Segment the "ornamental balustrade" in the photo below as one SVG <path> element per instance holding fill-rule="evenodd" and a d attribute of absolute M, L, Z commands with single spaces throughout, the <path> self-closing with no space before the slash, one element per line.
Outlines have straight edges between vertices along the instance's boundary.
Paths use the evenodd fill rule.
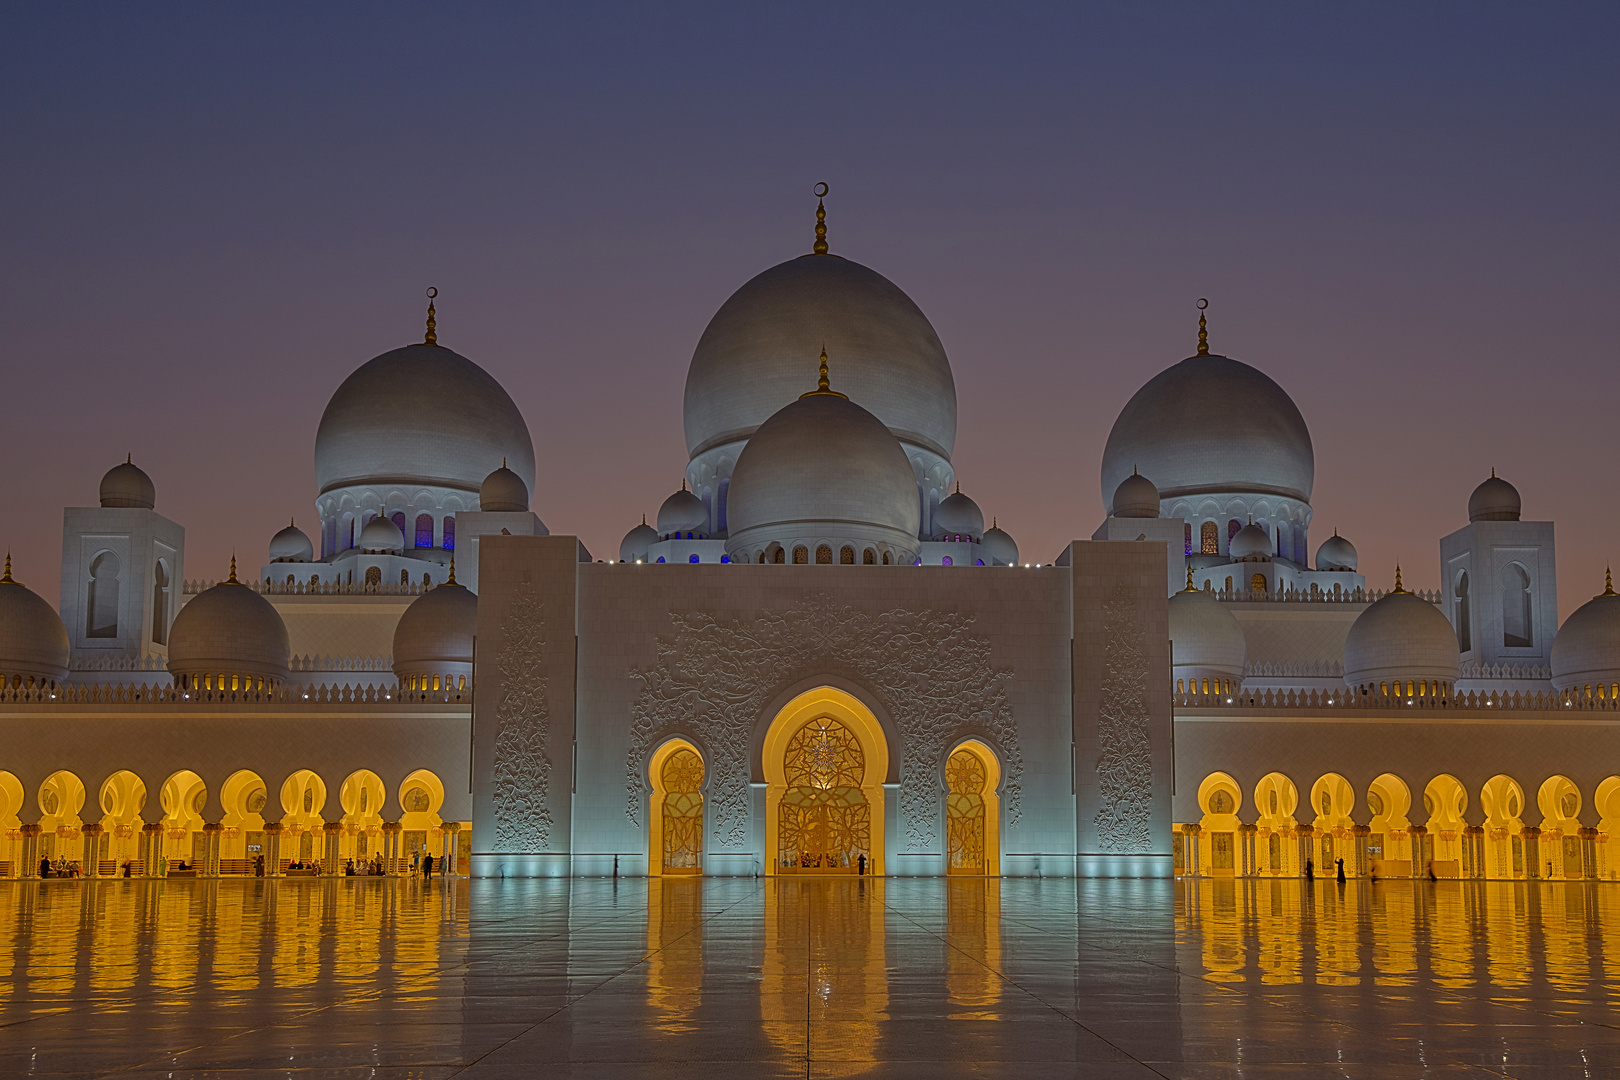
<path fill-rule="evenodd" d="M 273 704 L 278 705 L 356 703 L 374 704 L 470 703 L 474 688 L 470 678 L 464 687 L 438 690 L 411 690 L 388 684 L 288 684 L 270 689 L 217 690 L 134 684 L 79 684 L 55 687 L 7 687 L 0 690 L 0 705 L 13 704 L 41 705 L 130 704 Z"/>
<path fill-rule="evenodd" d="M 430 590 L 434 585 L 417 582 L 404 583 L 383 581 L 373 584 L 362 582 L 325 582 L 314 580 L 288 582 L 284 580 L 265 579 L 259 581 L 242 583 L 265 595 L 385 595 L 414 596 Z M 213 587 L 219 582 L 210 580 L 186 580 L 182 586 L 183 595 L 195 595 Z"/>
<path fill-rule="evenodd" d="M 1230 694 L 1172 694 L 1173 708 L 1181 710 L 1248 712 L 1271 709 L 1289 711 L 1340 708 L 1361 711 L 1386 711 L 1392 713 L 1416 710 L 1447 712 L 1491 711 L 1536 712 L 1620 712 L 1620 698 L 1603 686 L 1592 691 L 1480 692 L 1451 693 L 1444 695 L 1362 693 L 1348 688 L 1325 690 L 1247 690 Z"/>

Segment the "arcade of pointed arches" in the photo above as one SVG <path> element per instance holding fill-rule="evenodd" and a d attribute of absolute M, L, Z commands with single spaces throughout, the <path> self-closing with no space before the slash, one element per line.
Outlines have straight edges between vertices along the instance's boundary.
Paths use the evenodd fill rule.
<path fill-rule="evenodd" d="M 1289 776 L 1275 771 L 1261 777 L 1247 800 L 1242 785 L 1227 772 L 1206 775 L 1198 789 L 1199 820 L 1174 826 L 1175 871 L 1181 875 L 1223 877 L 1277 877 L 1334 876 L 1341 860 L 1347 877 L 1521 880 L 1620 880 L 1620 852 L 1610 852 L 1611 837 L 1620 844 L 1620 775 L 1603 779 L 1592 793 L 1598 826 L 1582 826 L 1583 795 L 1577 784 L 1563 775 L 1548 776 L 1527 799 L 1526 788 L 1505 773 L 1491 777 L 1474 795 L 1480 824 L 1469 824 L 1470 790 L 1450 773 L 1434 776 L 1418 791 L 1393 773 L 1380 774 L 1361 793 L 1340 773 L 1325 773 L 1304 794 Z"/>

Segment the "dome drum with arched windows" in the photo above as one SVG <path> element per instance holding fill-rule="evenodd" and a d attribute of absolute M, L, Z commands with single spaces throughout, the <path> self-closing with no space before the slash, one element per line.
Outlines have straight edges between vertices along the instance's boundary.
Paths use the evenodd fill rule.
<path fill-rule="evenodd" d="M 289 669 L 290 651 L 287 627 L 273 605 L 254 589 L 237 581 L 234 558 L 229 579 L 194 596 L 176 615 L 169 633 L 168 668 L 183 689 L 229 690 L 267 690 L 286 681 Z"/>

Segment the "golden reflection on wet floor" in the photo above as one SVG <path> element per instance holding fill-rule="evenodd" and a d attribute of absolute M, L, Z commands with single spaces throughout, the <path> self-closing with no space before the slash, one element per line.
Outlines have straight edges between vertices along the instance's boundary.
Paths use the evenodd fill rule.
<path fill-rule="evenodd" d="M 1620 1032 L 1613 1013 L 1620 981 L 1620 885 L 1202 880 L 1178 882 L 793 878 L 778 881 L 675 879 L 423 883 L 418 880 L 0 882 L 0 1075 L 140 1076 L 800 1076 L 1592 1076 L 1620 1072 Z"/>

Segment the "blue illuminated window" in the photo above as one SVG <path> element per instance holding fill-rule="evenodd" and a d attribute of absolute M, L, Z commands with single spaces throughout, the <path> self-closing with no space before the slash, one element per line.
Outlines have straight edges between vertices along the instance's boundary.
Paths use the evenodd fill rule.
<path fill-rule="evenodd" d="M 453 516 L 445 516 L 443 523 L 443 548 L 446 550 L 454 550 L 455 546 L 455 520 Z"/>
<path fill-rule="evenodd" d="M 430 514 L 422 513 L 416 518 L 415 527 L 415 537 L 414 546 L 418 548 L 431 548 L 435 545 L 433 535 L 434 529 L 433 520 Z"/>
<path fill-rule="evenodd" d="M 692 554 L 689 558 L 689 563 L 697 563 L 700 561 L 698 554 Z"/>

